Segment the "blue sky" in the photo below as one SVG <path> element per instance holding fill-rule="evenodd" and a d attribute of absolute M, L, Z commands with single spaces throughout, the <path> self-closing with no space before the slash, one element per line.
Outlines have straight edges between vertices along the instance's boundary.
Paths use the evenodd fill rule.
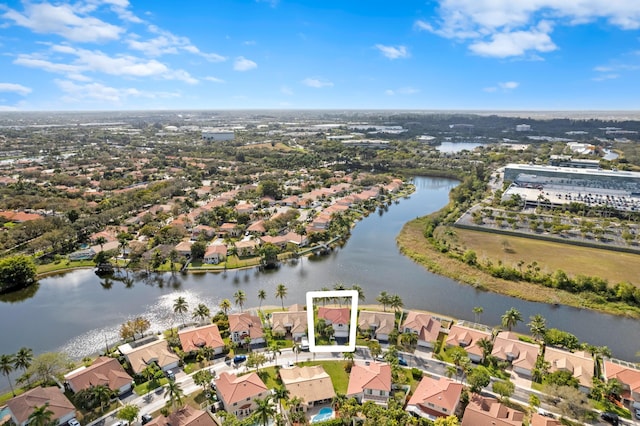
<path fill-rule="evenodd" d="M 467 109 L 494 110 L 640 110 L 640 0 L 517 0 L 349 1 L 229 0 L 185 1 L 132 0 L 8 1 L 0 5 L 0 110 L 225 109 Z"/>

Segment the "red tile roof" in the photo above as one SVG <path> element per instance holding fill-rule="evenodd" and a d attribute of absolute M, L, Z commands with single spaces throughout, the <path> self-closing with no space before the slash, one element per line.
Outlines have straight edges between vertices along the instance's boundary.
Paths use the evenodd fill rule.
<path fill-rule="evenodd" d="M 35 408 L 42 406 L 48 403 L 50 409 L 53 413 L 52 419 L 58 419 L 72 412 L 75 413 L 75 407 L 67 398 L 59 388 L 55 387 L 37 387 L 26 392 L 7 401 L 7 405 L 14 417 L 21 424 L 28 420 L 29 416 L 33 412 Z"/>
<path fill-rule="evenodd" d="M 459 401 L 463 385 L 446 378 L 435 378 L 424 376 L 418 386 L 408 404 L 417 406 L 424 410 L 428 409 L 429 404 L 433 404 L 432 410 L 436 410 L 440 415 L 448 415 L 453 414 Z M 446 414 L 443 412 L 442 408 L 446 409 Z"/>
<path fill-rule="evenodd" d="M 108 386 L 111 390 L 116 391 L 133 381 L 132 377 L 126 372 L 117 359 L 106 357 L 100 357 L 95 360 L 91 366 L 64 376 L 75 392 L 95 386 L 104 385 Z"/>
<path fill-rule="evenodd" d="M 196 351 L 203 346 L 214 348 L 224 347 L 225 345 L 218 328 L 216 324 L 209 325 L 192 329 L 182 330 L 178 333 L 182 348 L 184 352 Z"/>
<path fill-rule="evenodd" d="M 372 362 L 368 365 L 364 364 L 356 364 L 353 366 L 349 376 L 349 382 L 346 395 L 351 396 L 362 392 L 366 389 L 379 390 L 390 392 L 391 388 L 391 368 L 389 364 L 376 362 Z"/>
<path fill-rule="evenodd" d="M 348 325 L 350 321 L 350 315 L 351 313 L 349 308 L 342 308 L 322 307 L 318 307 L 318 317 L 332 324 L 344 324 Z"/>
<path fill-rule="evenodd" d="M 248 398 L 253 399 L 262 393 L 267 391 L 267 387 L 256 373 L 251 373 L 239 377 L 234 374 L 222 372 L 216 382 L 217 390 L 223 400 L 225 407 L 239 402 L 244 401 Z"/>

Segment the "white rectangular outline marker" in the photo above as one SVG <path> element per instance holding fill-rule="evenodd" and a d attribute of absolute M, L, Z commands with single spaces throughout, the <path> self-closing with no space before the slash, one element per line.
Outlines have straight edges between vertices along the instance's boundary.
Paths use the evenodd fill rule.
<path fill-rule="evenodd" d="M 310 352 L 351 352 L 355 351 L 356 342 L 357 320 L 358 299 L 359 295 L 358 290 L 332 290 L 330 291 L 311 291 L 306 293 L 308 328 L 309 348 Z M 316 345 L 315 338 L 314 306 L 313 299 L 328 298 L 339 298 L 344 298 L 351 297 L 349 341 L 347 345 Z"/>

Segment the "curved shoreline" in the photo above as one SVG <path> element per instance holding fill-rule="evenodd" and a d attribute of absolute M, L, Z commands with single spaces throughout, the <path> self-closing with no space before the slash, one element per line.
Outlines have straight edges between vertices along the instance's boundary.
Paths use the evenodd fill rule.
<path fill-rule="evenodd" d="M 439 274 L 455 280 L 463 284 L 470 285 L 476 288 L 529 301 L 556 305 L 560 304 L 572 307 L 592 310 L 608 314 L 633 318 L 640 318 L 640 314 L 636 311 L 629 311 L 627 304 L 609 303 L 596 308 L 580 295 L 527 282 L 519 281 L 509 281 L 497 278 L 437 251 L 423 237 L 424 221 L 431 215 L 427 215 L 413 220 L 405 224 L 396 238 L 400 252 L 433 273 Z M 535 291 L 530 291 L 534 285 Z M 438 211 L 432 214 L 437 215 Z"/>

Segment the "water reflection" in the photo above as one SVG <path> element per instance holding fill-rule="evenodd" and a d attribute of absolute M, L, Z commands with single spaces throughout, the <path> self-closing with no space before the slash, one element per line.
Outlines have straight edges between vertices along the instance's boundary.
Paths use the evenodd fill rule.
<path fill-rule="evenodd" d="M 349 286 L 359 284 L 364 289 L 367 303 L 375 303 L 376 296 L 382 291 L 400 294 L 407 309 L 423 309 L 469 320 L 474 320 L 473 306 L 482 306 L 484 310 L 481 321 L 489 325 L 499 325 L 501 315 L 512 306 L 518 309 L 525 321 L 516 327 L 517 331 L 528 332 L 526 324 L 530 315 L 541 314 L 546 318 L 548 326 L 569 331 L 582 340 L 599 346 L 606 345 L 612 349 L 615 356 L 635 361 L 635 353 L 640 347 L 640 321 L 601 314 L 585 310 L 524 301 L 481 291 L 428 272 L 398 252 L 395 239 L 402 226 L 409 220 L 439 209 L 446 203 L 454 181 L 436 178 L 415 178 L 416 191 L 409 199 L 390 206 L 383 216 L 375 214 L 357 223 L 344 247 L 334 250 L 325 256 L 313 256 L 283 263 L 279 269 L 261 272 L 257 268 L 201 274 L 139 273 L 129 275 L 131 282 L 113 281 L 109 290 L 105 290 L 101 281 L 90 269 L 42 279 L 38 293 L 21 303 L 5 303 L 0 310 L 0 323 L 11 324 L 18 318 L 26 319 L 17 327 L 0 327 L 0 338 L 3 353 L 15 353 L 21 346 L 32 347 L 36 353 L 52 350 L 63 344 L 64 350 L 80 358 L 116 341 L 120 325 L 139 314 L 149 318 L 155 331 L 170 326 L 174 319 L 172 304 L 177 296 L 187 297 L 190 313 L 198 303 L 205 303 L 214 312 L 223 298 L 233 300 L 233 294 L 241 288 L 247 295 L 245 307 L 259 306 L 258 291 L 264 289 L 268 297 L 263 305 L 281 305 L 274 293 L 278 284 L 285 284 L 289 290 L 284 304 L 304 303 L 306 291 L 330 287 L 339 282 Z"/>

